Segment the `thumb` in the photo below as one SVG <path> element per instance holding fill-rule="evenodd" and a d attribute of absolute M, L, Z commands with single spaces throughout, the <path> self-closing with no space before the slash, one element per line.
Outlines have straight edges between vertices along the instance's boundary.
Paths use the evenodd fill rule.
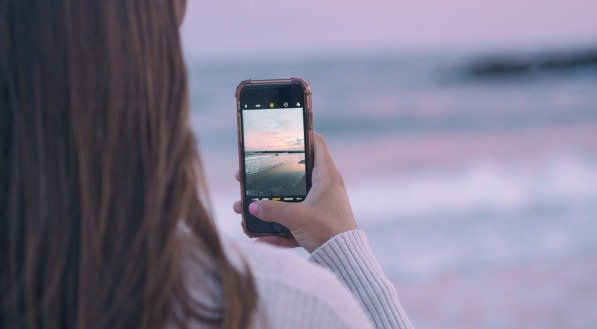
<path fill-rule="evenodd" d="M 285 226 L 291 229 L 296 226 L 296 222 L 302 218 L 305 218 L 304 214 L 306 210 L 304 204 L 300 203 L 296 203 L 276 201 L 271 201 L 258 201 L 254 202 L 249 205 L 249 212 L 253 215 L 265 221 L 272 222 L 276 222 Z"/>

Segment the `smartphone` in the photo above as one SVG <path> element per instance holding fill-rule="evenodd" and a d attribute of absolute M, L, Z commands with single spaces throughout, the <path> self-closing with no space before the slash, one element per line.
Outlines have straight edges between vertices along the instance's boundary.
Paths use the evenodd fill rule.
<path fill-rule="evenodd" d="M 263 221 L 250 214 L 248 210 L 250 203 L 260 200 L 274 200 L 288 202 L 300 202 L 304 200 L 311 186 L 311 174 L 313 166 L 312 110 L 311 87 L 302 79 L 296 78 L 264 80 L 247 80 L 240 83 L 236 90 L 239 159 L 242 207 L 245 233 L 250 237 L 271 235 L 290 236 L 290 231 L 281 224 Z"/>

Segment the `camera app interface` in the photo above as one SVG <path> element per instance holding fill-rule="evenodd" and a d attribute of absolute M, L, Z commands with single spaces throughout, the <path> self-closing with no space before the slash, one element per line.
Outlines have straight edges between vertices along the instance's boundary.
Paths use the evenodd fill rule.
<path fill-rule="evenodd" d="M 242 114 L 244 147 L 245 179 L 246 194 L 250 200 L 268 200 L 301 201 L 306 194 L 306 176 L 305 137 L 303 113 L 303 107 L 285 107 L 278 108 L 271 102 L 262 108 L 243 109 Z M 288 106 L 288 102 L 283 105 Z"/>

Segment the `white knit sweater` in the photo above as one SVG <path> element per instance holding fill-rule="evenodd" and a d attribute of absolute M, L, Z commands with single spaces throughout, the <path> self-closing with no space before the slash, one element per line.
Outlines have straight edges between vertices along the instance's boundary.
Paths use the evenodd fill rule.
<path fill-rule="evenodd" d="M 400 304 L 395 290 L 391 283 L 386 279 L 368 245 L 364 231 L 354 230 L 335 236 L 311 254 L 310 262 L 293 253 L 261 243 L 243 242 L 224 240 L 224 248 L 234 264 L 241 268 L 243 263 L 248 265 L 254 278 L 259 299 L 257 311 L 253 321 L 253 328 L 412 328 L 411 324 Z M 213 287 L 212 296 L 217 296 L 217 288 Z"/>

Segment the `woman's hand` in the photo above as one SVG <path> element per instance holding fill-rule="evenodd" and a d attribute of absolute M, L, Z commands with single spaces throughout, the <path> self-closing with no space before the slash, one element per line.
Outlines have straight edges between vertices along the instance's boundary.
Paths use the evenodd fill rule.
<path fill-rule="evenodd" d="M 280 246 L 289 247 L 301 246 L 311 253 L 333 236 L 357 228 L 347 195 L 342 177 L 335 166 L 324 139 L 320 134 L 314 132 L 314 165 L 312 173 L 312 186 L 307 196 L 303 202 L 295 203 L 276 201 L 255 201 L 248 206 L 251 214 L 265 221 L 276 222 L 289 228 L 293 237 L 289 238 L 274 236 L 260 238 L 257 240 Z M 242 210 L 241 201 L 236 201 L 233 207 L 235 212 L 240 214 Z"/>

